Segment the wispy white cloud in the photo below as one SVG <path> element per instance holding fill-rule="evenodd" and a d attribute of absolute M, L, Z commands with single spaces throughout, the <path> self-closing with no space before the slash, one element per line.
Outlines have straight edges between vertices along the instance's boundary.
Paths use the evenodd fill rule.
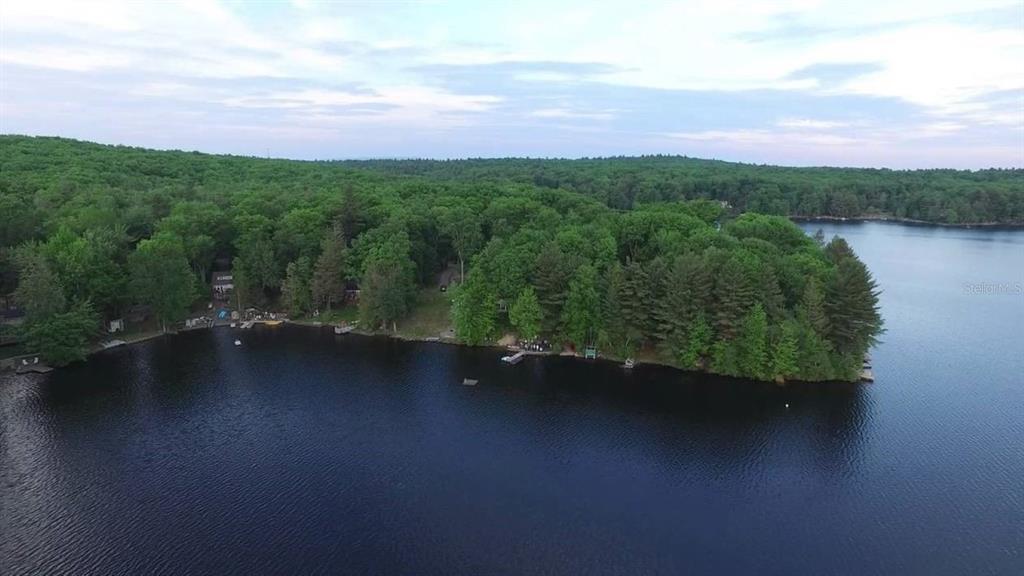
<path fill-rule="evenodd" d="M 556 141 L 565 155 L 593 153 L 582 140 L 553 137 L 555 133 L 590 134 L 610 153 L 641 151 L 666 143 L 733 146 L 737 152 L 759 147 L 777 161 L 799 163 L 806 146 L 840 150 L 853 146 L 874 146 L 880 159 L 917 156 L 923 166 L 933 162 L 929 146 L 985 141 L 994 164 L 1024 164 L 1020 133 L 1024 126 L 1024 42 L 1020 0 L 869 0 L 856 4 L 823 0 L 781 0 L 752 3 L 735 0 L 605 4 L 528 1 L 501 4 L 439 3 L 224 3 L 213 0 L 170 2 L 37 1 L 4 3 L 0 20 L 0 102 L 4 111 L 1 128 L 35 132 L 61 129 L 62 115 L 44 117 L 31 111 L 104 106 L 106 122 L 140 122 L 148 108 L 202 119 L 205 126 L 245 125 L 244 131 L 327 140 L 351 127 L 374 126 L 362 140 L 416 145 L 395 135 L 460 127 L 467 147 L 490 138 L 500 142 Z M 428 153 L 437 147 L 423 143 L 424 149 L 395 150 L 394 154 Z M 435 140 L 454 147 L 454 139 L 438 131 Z M 86 128 L 76 125 L 76 136 L 89 137 Z"/>
<path fill-rule="evenodd" d="M 582 111 L 563 108 L 543 108 L 529 112 L 529 116 L 537 118 L 581 119 L 588 120 L 609 120 L 615 117 L 615 110 L 587 111 Z"/>
<path fill-rule="evenodd" d="M 849 126 L 850 122 L 827 120 L 821 120 L 805 118 L 784 118 L 775 123 L 777 127 L 792 129 L 820 129 L 824 130 Z"/>

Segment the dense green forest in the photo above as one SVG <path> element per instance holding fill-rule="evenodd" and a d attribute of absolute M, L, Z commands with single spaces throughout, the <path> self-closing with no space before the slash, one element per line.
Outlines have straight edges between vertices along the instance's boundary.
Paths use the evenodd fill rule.
<path fill-rule="evenodd" d="M 1024 224 L 1024 169 L 996 169 L 973 171 L 943 170 L 898 171 L 885 169 L 797 168 L 743 164 L 669 156 L 648 156 L 575 160 L 493 159 L 442 161 L 418 160 L 349 161 L 344 164 L 393 175 L 414 175 L 437 181 L 505 182 L 575 191 L 591 196 L 613 208 L 630 209 L 645 203 L 691 199 L 710 199 L 728 202 L 733 210 L 802 217 L 869 218 L 881 217 L 947 224 Z"/>
<path fill-rule="evenodd" d="M 345 287 L 359 286 L 358 314 L 363 326 L 386 332 L 411 312 L 420 289 L 437 289 L 439 273 L 452 271 L 451 318 L 458 340 L 471 344 L 488 343 L 510 331 L 527 340 L 543 337 L 576 349 L 595 345 L 603 354 L 619 358 L 641 354 L 681 367 L 756 379 L 855 379 L 865 353 L 881 332 L 876 286 L 870 274 L 843 239 L 810 238 L 785 217 L 734 211 L 758 196 L 728 197 L 696 191 L 706 174 L 721 173 L 722 183 L 738 182 L 762 169 L 668 157 L 575 161 L 355 162 L 301 162 L 112 147 L 60 139 L 5 136 L 0 138 L 0 294 L 11 294 L 27 316 L 22 331 L 28 347 L 42 352 L 55 365 L 79 359 L 104 319 L 120 317 L 129 306 L 142 303 L 163 326 L 182 321 L 192 305 L 205 306 L 211 271 L 217 261 L 231 262 L 239 302 L 285 309 L 295 317 L 345 306 Z M 1010 173 L 950 173 L 945 176 L 959 188 L 976 178 L 979 189 L 1021 209 Z M 608 195 L 631 173 L 635 194 L 625 204 Z M 764 179 L 783 179 L 786 169 L 765 168 Z M 839 180 L 858 171 L 836 171 Z M 647 196 L 648 185 L 665 192 Z M 864 179 L 883 181 L 882 171 Z M 810 170 L 807 186 L 820 178 Z"/>

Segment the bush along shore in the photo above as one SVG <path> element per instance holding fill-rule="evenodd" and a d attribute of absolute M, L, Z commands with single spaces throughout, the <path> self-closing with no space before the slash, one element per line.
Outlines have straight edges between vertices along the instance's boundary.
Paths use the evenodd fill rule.
<path fill-rule="evenodd" d="M 0 137 L 0 203 L 4 208 L 0 269 L 3 291 L 26 315 L 20 334 L 27 350 L 38 350 L 53 366 L 82 359 L 101 326 L 132 311 L 146 310 L 158 330 L 174 326 L 226 286 L 213 279 L 229 274 L 231 308 L 281 309 L 296 319 L 318 312 L 324 320 L 359 320 L 361 329 L 432 340 L 450 323 L 454 340 L 469 345 L 493 344 L 510 333 L 525 341 L 546 340 L 557 350 L 665 363 L 687 369 L 764 380 L 852 380 L 858 376 L 865 353 L 882 332 L 876 286 L 868 270 L 842 238 L 809 237 L 785 217 L 738 211 L 728 202 L 707 199 L 634 202 L 626 210 L 590 193 L 496 178 L 476 180 L 409 173 L 355 163 L 315 163 L 149 151 L 49 139 Z M 595 177 L 608 170 L 600 161 L 571 166 L 591 166 Z"/>

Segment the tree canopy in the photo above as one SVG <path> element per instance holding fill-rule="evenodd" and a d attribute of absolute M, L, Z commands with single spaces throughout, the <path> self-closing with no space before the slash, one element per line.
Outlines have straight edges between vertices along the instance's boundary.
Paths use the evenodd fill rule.
<path fill-rule="evenodd" d="M 752 378 L 849 379 L 881 332 L 877 287 L 866 267 L 843 240 L 812 239 L 786 217 L 887 215 L 944 222 L 1024 222 L 1021 170 L 994 170 L 971 172 L 776 168 L 661 156 L 574 160 L 521 160 L 306 162 L 156 151 L 47 138 L 0 136 L 0 205 L 6 215 L 0 231 L 0 275 L 32 318 L 71 325 L 74 317 L 114 318 L 129 304 L 148 304 L 163 323 L 183 318 L 216 262 L 231 263 L 236 289 L 244 305 L 277 305 L 299 315 L 346 305 L 348 289 L 357 290 L 362 327 L 391 330 L 415 307 L 416 290 L 454 281 L 451 318 L 458 339 L 468 343 L 488 343 L 509 331 L 527 339 L 542 337 L 571 346 L 597 346 L 603 354 L 624 357 L 643 351 L 669 364 Z M 36 342 L 53 333 L 39 328 Z"/>

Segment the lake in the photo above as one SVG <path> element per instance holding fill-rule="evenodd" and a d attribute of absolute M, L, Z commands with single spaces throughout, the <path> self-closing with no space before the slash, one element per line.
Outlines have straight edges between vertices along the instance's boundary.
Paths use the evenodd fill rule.
<path fill-rule="evenodd" d="M 907 226 L 884 223 L 807 224 L 802 227 L 845 236 L 878 279 L 887 332 L 873 354 L 876 383 L 786 386 L 734 381 L 641 365 L 629 374 L 613 363 L 530 357 L 515 367 L 500 365 L 501 351 L 353 336 L 301 327 L 191 332 L 105 352 L 81 364 L 43 376 L 3 376 L 0 386 L 0 574 L 161 574 L 364 573 L 395 574 L 684 573 L 835 574 L 1024 574 L 1024 232 Z M 464 377 L 480 379 L 476 387 L 461 386 Z"/>

